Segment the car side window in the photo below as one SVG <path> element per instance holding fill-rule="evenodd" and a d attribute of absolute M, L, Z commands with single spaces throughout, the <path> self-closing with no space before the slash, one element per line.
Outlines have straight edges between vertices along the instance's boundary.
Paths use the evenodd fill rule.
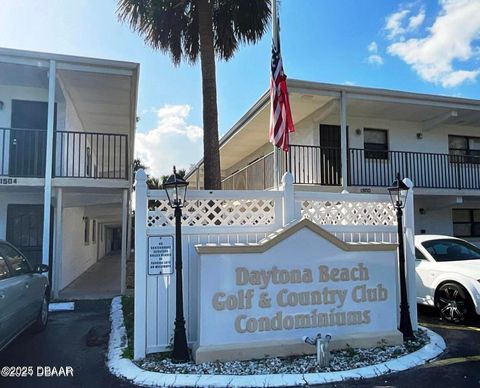
<path fill-rule="evenodd" d="M 12 270 L 12 275 L 15 276 L 31 273 L 32 271 L 31 267 L 26 258 L 18 251 L 11 246 L 2 244 L 0 247 L 0 251 L 2 255 L 9 263 Z"/>
<path fill-rule="evenodd" d="M 0 257 L 0 280 L 2 280 L 7 278 L 11 275 L 10 274 L 8 267 L 4 258 L 2 257 Z"/>
<path fill-rule="evenodd" d="M 427 259 L 421 251 L 417 248 L 415 248 L 415 254 L 416 260 L 419 260 L 428 261 Z"/>

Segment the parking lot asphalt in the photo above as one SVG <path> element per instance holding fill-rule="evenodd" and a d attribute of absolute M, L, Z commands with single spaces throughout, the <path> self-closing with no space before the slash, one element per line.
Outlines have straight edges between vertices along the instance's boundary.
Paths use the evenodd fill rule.
<path fill-rule="evenodd" d="M 110 300 L 77 302 L 75 311 L 51 313 L 47 330 L 42 333 L 34 335 L 25 333 L 12 342 L 0 355 L 0 366 L 32 366 L 35 372 L 39 371 L 46 375 L 47 368 L 72 367 L 73 376 L 57 377 L 0 377 L 0 387 L 52 388 L 61 387 L 87 387 L 91 388 L 102 387 L 135 387 L 131 383 L 118 379 L 110 374 L 105 364 L 109 326 L 109 317 Z M 440 387 L 480 387 L 480 322 L 474 322 L 467 326 L 450 325 L 440 321 L 433 310 L 426 308 L 419 308 L 420 322 L 443 336 L 447 343 L 447 349 L 438 360 L 424 366 L 407 371 L 366 380 L 359 380 L 319 386 L 322 387 Z"/>
<path fill-rule="evenodd" d="M 42 377 L 0 377 L 0 387 L 44 388 L 83 387 L 93 388 L 100 387 L 134 387 L 134 385 L 116 378 L 109 373 L 105 363 L 105 356 L 108 344 L 110 300 L 98 300 L 96 301 L 76 301 L 75 311 L 50 313 L 47 329 L 43 332 L 38 334 L 31 334 L 27 332 L 21 335 L 0 353 L 0 368 L 6 366 L 31 366 L 35 375 L 39 371 Z M 54 367 L 58 370 L 62 367 L 72 367 L 74 376 L 56 377 L 45 377 L 48 371 L 46 367 Z"/>

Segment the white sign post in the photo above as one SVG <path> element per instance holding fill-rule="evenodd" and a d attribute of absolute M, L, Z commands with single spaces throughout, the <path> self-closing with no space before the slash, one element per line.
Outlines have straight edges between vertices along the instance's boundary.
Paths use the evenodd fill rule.
<path fill-rule="evenodd" d="M 173 236 L 148 236 L 148 275 L 169 275 L 173 274 Z"/>

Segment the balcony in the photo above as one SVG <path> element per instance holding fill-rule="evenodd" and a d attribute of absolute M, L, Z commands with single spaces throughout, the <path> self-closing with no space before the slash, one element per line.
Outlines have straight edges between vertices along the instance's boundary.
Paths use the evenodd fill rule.
<path fill-rule="evenodd" d="M 462 190 L 467 189 L 480 190 L 480 157 L 475 156 L 399 151 L 377 151 L 349 148 L 347 153 L 348 161 L 348 186 L 371 187 L 384 187 L 389 186 L 398 172 L 405 177 L 409 177 L 418 188 L 448 189 Z M 288 153 L 280 152 L 279 169 L 282 175 L 286 170 L 292 172 L 295 184 L 302 185 L 341 186 L 342 182 L 341 165 L 341 152 L 339 148 L 297 145 L 291 145 Z M 223 179 L 223 188 L 236 190 L 257 189 L 268 189 L 273 187 L 273 153 L 255 161 L 246 167 Z"/>
<path fill-rule="evenodd" d="M 83 178 L 128 180 L 129 161 L 128 148 L 128 136 L 123 134 L 67 131 L 56 131 L 54 135 L 53 154 L 53 177 L 62 178 Z M 43 178 L 45 174 L 47 130 L 31 129 L 0 128 L 0 176 L 12 178 Z"/>

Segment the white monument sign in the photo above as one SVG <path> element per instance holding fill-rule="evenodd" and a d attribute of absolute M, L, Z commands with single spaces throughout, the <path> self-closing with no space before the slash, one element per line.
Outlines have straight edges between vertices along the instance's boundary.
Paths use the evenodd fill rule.
<path fill-rule="evenodd" d="M 148 236 L 148 275 L 168 275 L 173 274 L 173 236 Z"/>
<path fill-rule="evenodd" d="M 239 245 L 201 245 L 196 247 L 200 257 L 199 290 L 200 301 L 198 322 L 199 336 L 194 352 L 196 362 L 220 360 L 262 358 L 266 356 L 282 356 L 314 352 L 313 347 L 305 344 L 301 338 L 318 334 L 332 334 L 332 349 L 350 346 L 374 346 L 382 340 L 392 344 L 401 343 L 402 338 L 397 328 L 397 279 L 396 246 L 392 244 L 346 244 L 308 220 L 302 220 L 259 244 Z"/>

